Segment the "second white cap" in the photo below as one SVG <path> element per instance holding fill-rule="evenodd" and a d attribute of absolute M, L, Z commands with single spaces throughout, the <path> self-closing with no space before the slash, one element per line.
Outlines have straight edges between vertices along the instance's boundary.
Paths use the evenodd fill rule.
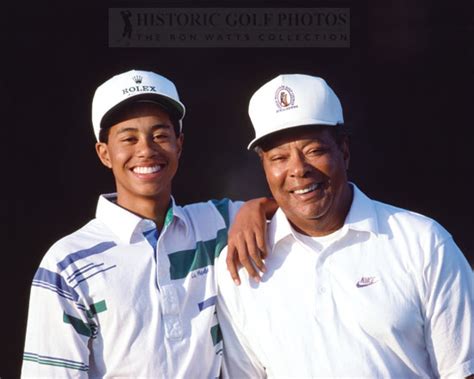
<path fill-rule="evenodd" d="M 336 125 L 344 123 L 341 104 L 337 96 L 323 78 L 300 74 L 287 74 L 278 76 L 265 84 L 255 92 L 250 101 L 248 110 L 255 132 L 255 137 L 248 146 L 249 150 L 254 148 L 262 138 L 279 131 L 294 127 L 308 125 Z"/>

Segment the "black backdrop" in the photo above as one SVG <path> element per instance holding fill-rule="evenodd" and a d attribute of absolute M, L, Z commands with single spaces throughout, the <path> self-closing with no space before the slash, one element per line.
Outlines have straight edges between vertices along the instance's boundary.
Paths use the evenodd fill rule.
<path fill-rule="evenodd" d="M 112 177 L 96 158 L 90 116 L 90 103 L 96 85 L 114 74 L 133 68 L 156 70 L 174 81 L 188 110 L 184 123 L 185 145 L 180 168 L 174 184 L 174 195 L 179 203 L 226 197 L 245 199 L 266 194 L 267 188 L 256 156 L 244 149 L 253 134 L 246 110 L 250 95 L 262 84 L 280 73 L 307 73 L 324 77 L 340 97 L 346 122 L 354 131 L 350 178 L 371 197 L 425 214 L 436 219 L 450 231 L 470 262 L 474 264 L 472 200 L 472 140 L 467 136 L 472 128 L 472 96 L 474 53 L 473 26 L 470 22 L 470 9 L 459 2 L 453 5 L 424 1 L 400 1 L 394 4 L 372 0 L 354 1 L 308 1 L 291 3 L 274 1 L 234 2 L 104 2 L 99 5 L 45 2 L 33 4 L 2 5 L 2 115 L 4 136 L 2 154 L 4 165 L 2 206 L 6 244 L 3 250 L 2 285 L 4 296 L 2 310 L 2 346 L 0 378 L 19 376 L 30 282 L 41 257 L 54 241 L 79 227 L 93 217 L 98 194 L 114 190 Z M 351 48 L 108 48 L 107 32 L 108 7 L 152 7 L 349 7 L 351 12 Z"/>

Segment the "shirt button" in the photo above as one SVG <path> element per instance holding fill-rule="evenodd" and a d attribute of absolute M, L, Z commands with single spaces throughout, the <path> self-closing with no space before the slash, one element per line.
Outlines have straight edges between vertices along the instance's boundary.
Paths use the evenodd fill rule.
<path fill-rule="evenodd" d="M 326 288 L 324 287 L 320 287 L 318 291 L 320 294 L 324 294 L 326 292 Z"/>

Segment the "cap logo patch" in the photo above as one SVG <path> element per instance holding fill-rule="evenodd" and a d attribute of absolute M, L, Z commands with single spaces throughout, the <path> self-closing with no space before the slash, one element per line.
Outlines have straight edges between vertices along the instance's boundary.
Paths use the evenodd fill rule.
<path fill-rule="evenodd" d="M 138 86 L 134 86 L 127 88 L 122 89 L 122 95 L 131 95 L 135 93 L 146 92 L 157 92 L 156 87 L 157 86 L 141 85 L 136 85 Z"/>
<path fill-rule="evenodd" d="M 275 93 L 275 102 L 277 106 L 277 110 L 276 111 L 277 113 L 282 111 L 291 109 L 299 107 L 295 104 L 295 96 L 291 88 L 286 86 L 281 86 L 279 87 L 278 87 Z"/>
<path fill-rule="evenodd" d="M 141 84 L 142 82 L 142 78 L 143 80 L 142 76 L 138 75 L 137 75 L 132 78 L 135 82 L 137 84 Z"/>

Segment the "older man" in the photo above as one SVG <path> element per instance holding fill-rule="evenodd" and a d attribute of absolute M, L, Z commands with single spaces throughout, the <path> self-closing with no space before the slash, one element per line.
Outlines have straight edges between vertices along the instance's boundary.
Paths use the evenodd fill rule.
<path fill-rule="evenodd" d="M 422 215 L 369 199 L 347 176 L 350 154 L 340 101 L 325 81 L 317 77 L 296 74 L 278 76 L 261 87 L 250 100 L 249 113 L 257 137 L 248 145 L 258 153 L 271 191 L 280 208 L 269 224 L 269 253 L 261 283 L 244 280 L 238 288 L 227 275 L 224 260 L 218 263 L 219 294 L 218 312 L 223 332 L 226 375 L 235 378 L 248 377 L 405 378 L 462 378 L 474 374 L 473 282 L 470 266 L 449 233 L 435 221 Z M 283 92 L 288 101 L 281 101 Z"/>

